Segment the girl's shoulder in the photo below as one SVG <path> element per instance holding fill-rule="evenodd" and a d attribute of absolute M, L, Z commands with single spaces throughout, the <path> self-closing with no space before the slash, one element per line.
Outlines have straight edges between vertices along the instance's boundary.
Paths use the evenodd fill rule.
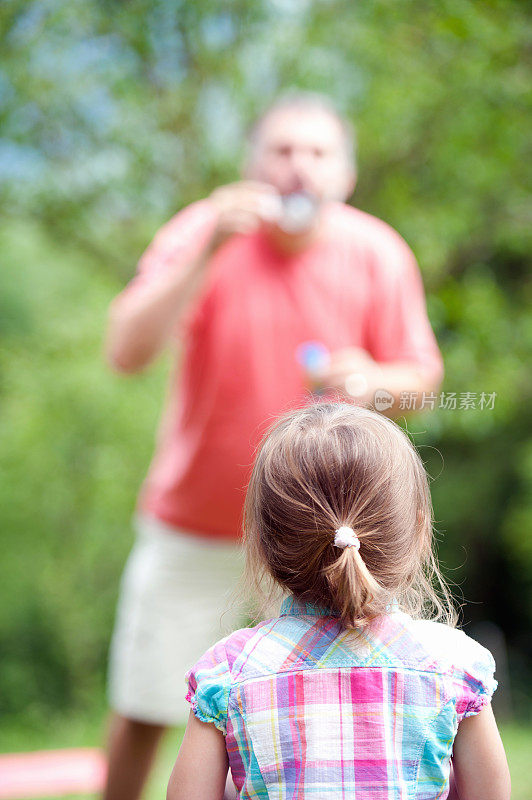
<path fill-rule="evenodd" d="M 188 671 L 185 676 L 185 681 L 187 688 L 186 699 L 190 704 L 197 718 L 204 722 L 212 723 L 225 734 L 226 730 L 229 696 L 235 677 L 239 670 L 238 660 L 246 650 L 249 643 L 256 634 L 256 628 L 245 628 L 237 630 L 221 639 L 211 646 L 196 662 Z"/>
<path fill-rule="evenodd" d="M 447 673 L 465 671 L 481 675 L 495 671 L 495 662 L 490 651 L 460 629 L 432 620 L 417 620 L 402 612 L 396 611 L 352 638 L 338 626 L 323 624 L 325 620 L 311 616 L 283 616 L 263 621 L 254 626 L 236 630 L 214 644 L 201 659 L 205 665 L 223 662 L 234 676 L 247 661 L 259 666 L 263 654 L 266 665 L 271 669 L 275 662 L 286 663 L 286 651 L 300 650 L 300 641 L 308 636 L 308 628 L 314 629 L 314 640 L 318 643 L 321 655 L 326 655 L 327 664 L 332 665 L 335 660 L 328 650 L 339 656 L 338 666 L 346 666 L 352 656 L 358 655 L 361 667 L 367 658 L 375 665 L 382 660 L 384 665 L 398 664 Z M 316 662 L 318 653 L 313 651 L 311 661 Z"/>
<path fill-rule="evenodd" d="M 429 620 L 415 620 L 409 619 L 409 627 L 415 637 L 422 645 L 426 649 L 428 658 L 440 663 L 442 669 L 489 670 L 493 671 L 496 666 L 492 655 L 488 649 L 461 630 L 440 622 Z"/>
<path fill-rule="evenodd" d="M 494 679 L 495 662 L 489 651 L 462 631 L 434 621 L 418 621 L 401 612 L 394 612 L 353 636 L 333 619 L 307 614 L 283 616 L 264 621 L 255 626 L 234 631 L 210 647 L 187 674 L 188 691 L 187 698 L 202 721 L 211 721 L 224 731 L 230 695 L 233 688 L 243 683 L 288 671 L 309 670 L 384 669 L 410 675 L 414 685 L 436 683 L 449 701 L 453 702 L 459 718 L 476 713 L 490 700 L 498 682 Z"/>
<path fill-rule="evenodd" d="M 200 661 L 206 666 L 224 665 L 233 678 L 240 677 L 248 671 L 275 671 L 288 663 L 292 668 L 304 660 L 309 647 L 301 648 L 301 641 L 308 637 L 309 628 L 313 628 L 313 640 L 317 645 L 310 655 L 312 663 L 333 666 L 362 666 L 366 663 L 385 666 L 402 666 L 449 674 L 465 673 L 483 680 L 495 671 L 495 662 L 489 650 L 461 630 L 440 622 L 429 620 L 416 620 L 402 612 L 396 611 L 368 628 L 360 635 L 351 636 L 338 626 L 326 624 L 323 618 L 311 616 L 283 616 L 263 621 L 254 626 L 236 630 L 219 641 L 208 650 Z M 302 654 L 297 660 L 295 652 Z"/>
<path fill-rule="evenodd" d="M 495 662 L 489 650 L 460 630 L 439 622 L 426 620 L 415 620 L 405 613 L 397 611 L 382 619 L 382 623 L 374 626 L 375 638 L 381 643 L 381 652 L 387 652 L 388 667 L 411 673 L 414 681 L 427 682 L 438 687 L 438 695 L 454 705 L 459 719 L 479 712 L 483 705 L 490 702 L 497 685 L 494 675 Z"/>
<path fill-rule="evenodd" d="M 467 716 L 477 713 L 483 705 L 490 701 L 498 683 L 494 676 L 496 665 L 491 652 L 485 647 L 461 630 L 435 621 L 417 620 L 409 620 L 408 626 L 416 640 L 420 642 L 426 654 L 423 667 L 438 673 L 445 677 L 457 702 L 457 710 L 460 716 Z"/>

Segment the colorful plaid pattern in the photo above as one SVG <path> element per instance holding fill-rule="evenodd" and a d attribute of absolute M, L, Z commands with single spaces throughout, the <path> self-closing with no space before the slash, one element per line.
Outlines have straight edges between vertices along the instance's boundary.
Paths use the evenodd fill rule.
<path fill-rule="evenodd" d="M 460 631 L 433 622 L 415 621 L 401 611 L 392 612 L 356 635 L 341 627 L 333 612 L 288 597 L 283 603 L 280 616 L 227 636 L 208 650 L 187 675 L 189 700 L 198 719 L 213 723 L 224 733 L 232 775 L 242 800 L 348 799 L 367 800 L 434 800 L 447 797 L 451 750 L 459 721 L 465 716 L 477 713 L 490 698 L 497 684 L 493 677 L 495 665 L 490 653 Z"/>

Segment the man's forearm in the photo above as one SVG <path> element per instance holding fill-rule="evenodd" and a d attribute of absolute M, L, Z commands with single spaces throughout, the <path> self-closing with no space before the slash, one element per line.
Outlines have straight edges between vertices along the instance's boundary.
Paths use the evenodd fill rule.
<path fill-rule="evenodd" d="M 199 256 L 183 269 L 177 270 L 169 269 L 167 274 L 152 284 L 138 290 L 125 291 L 114 300 L 110 308 L 108 330 L 106 342 L 106 354 L 109 362 L 117 370 L 127 372 L 136 372 L 148 365 L 159 353 L 167 341 L 172 331 L 186 309 L 196 298 L 203 284 L 212 250 L 209 244 Z"/>
<path fill-rule="evenodd" d="M 394 363 L 379 363 L 381 384 L 379 388 L 387 390 L 394 398 L 394 404 L 386 413 L 391 416 L 399 412 L 400 401 L 402 392 L 424 393 L 437 392 L 441 384 L 443 376 L 442 372 L 431 371 L 425 368 L 409 363 Z"/>
<path fill-rule="evenodd" d="M 379 365 L 381 371 L 382 383 L 382 388 L 385 388 L 393 394 L 398 396 L 402 391 L 421 392 L 426 392 L 435 391 L 439 388 L 443 375 L 434 371 L 408 362 L 382 363 L 382 361 Z"/>

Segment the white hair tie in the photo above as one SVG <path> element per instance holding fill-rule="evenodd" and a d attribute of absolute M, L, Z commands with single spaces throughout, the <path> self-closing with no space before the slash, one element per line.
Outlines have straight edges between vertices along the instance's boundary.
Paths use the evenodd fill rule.
<path fill-rule="evenodd" d="M 360 541 L 351 527 L 347 526 L 343 526 L 336 530 L 335 534 L 334 545 L 343 549 L 350 546 L 354 546 L 358 551 L 360 548 Z"/>

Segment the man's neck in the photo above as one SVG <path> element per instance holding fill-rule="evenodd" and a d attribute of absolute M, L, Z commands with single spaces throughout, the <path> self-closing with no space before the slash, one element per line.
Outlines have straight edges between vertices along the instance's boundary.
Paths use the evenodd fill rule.
<path fill-rule="evenodd" d="M 284 231 L 276 225 L 268 225 L 265 229 L 265 234 L 274 249 L 283 255 L 295 255 L 307 249 L 316 243 L 322 237 L 324 227 L 321 213 L 313 225 L 306 230 L 298 233 L 288 233 Z"/>

